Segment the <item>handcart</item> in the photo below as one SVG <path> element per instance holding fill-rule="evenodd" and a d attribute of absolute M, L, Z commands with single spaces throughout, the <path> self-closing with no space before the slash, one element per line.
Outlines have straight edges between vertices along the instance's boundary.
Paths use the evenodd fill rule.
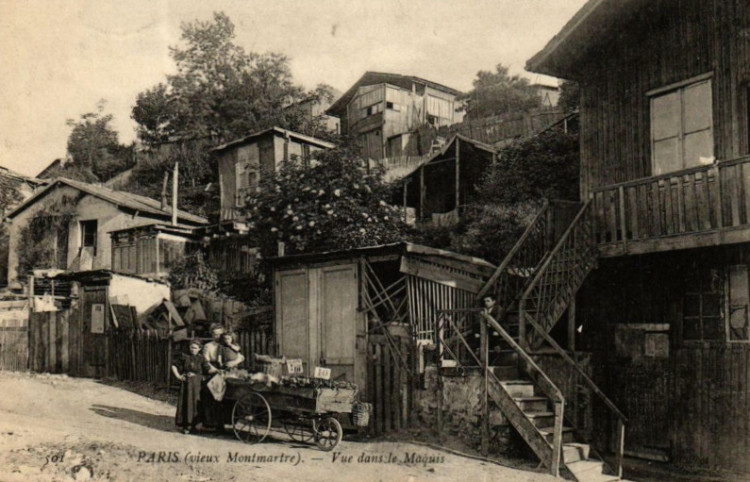
<path fill-rule="evenodd" d="M 258 443 L 264 440 L 273 425 L 281 428 L 295 441 L 315 444 L 323 451 L 333 450 L 341 441 L 343 434 L 342 426 L 335 416 L 341 413 L 351 413 L 356 402 L 357 388 L 298 387 L 292 386 L 270 386 L 264 383 L 254 383 L 250 380 L 227 378 L 227 385 L 224 399 L 233 402 L 231 420 L 233 431 L 238 439 L 247 443 Z"/>

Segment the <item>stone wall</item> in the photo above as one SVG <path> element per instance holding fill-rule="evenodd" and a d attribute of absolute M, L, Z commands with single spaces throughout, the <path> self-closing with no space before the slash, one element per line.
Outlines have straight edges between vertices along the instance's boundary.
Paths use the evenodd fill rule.
<path fill-rule="evenodd" d="M 478 370 L 467 369 L 467 373 L 462 376 L 442 376 L 443 388 L 443 429 L 445 433 L 458 437 L 465 443 L 477 449 L 481 447 L 481 427 L 484 403 L 484 379 Z M 415 396 L 417 415 L 421 424 L 426 427 L 437 427 L 438 397 L 440 393 L 438 385 L 438 369 L 434 366 L 425 367 L 424 382 Z M 490 453 L 506 453 L 512 449 L 510 438 L 511 427 L 498 407 L 490 399 Z"/>

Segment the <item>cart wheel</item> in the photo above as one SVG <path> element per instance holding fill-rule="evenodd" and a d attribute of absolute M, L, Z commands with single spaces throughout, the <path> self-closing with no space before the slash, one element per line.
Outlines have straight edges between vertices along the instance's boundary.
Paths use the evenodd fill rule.
<path fill-rule="evenodd" d="M 343 430 L 338 420 L 333 417 L 329 417 L 322 420 L 316 425 L 313 421 L 314 437 L 314 441 L 319 448 L 324 451 L 331 451 L 339 444 L 343 436 Z"/>
<path fill-rule="evenodd" d="M 296 442 L 309 443 L 313 441 L 314 434 L 314 430 L 312 431 L 309 430 L 304 426 L 302 424 L 295 421 L 287 420 L 283 420 L 282 425 L 286 433 L 292 440 Z"/>
<path fill-rule="evenodd" d="M 267 435 L 270 429 L 272 418 L 270 406 L 264 397 L 256 392 L 252 392 L 239 399 L 235 404 L 232 411 L 232 424 L 234 433 L 239 440 L 248 443 L 257 443 L 262 441 Z"/>

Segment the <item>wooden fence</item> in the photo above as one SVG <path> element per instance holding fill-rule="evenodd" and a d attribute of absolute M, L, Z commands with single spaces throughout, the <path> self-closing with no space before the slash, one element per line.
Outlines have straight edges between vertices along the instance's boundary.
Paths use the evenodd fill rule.
<path fill-rule="evenodd" d="M 108 334 L 109 349 L 105 375 L 121 380 L 149 382 L 167 386 L 170 382 L 170 369 L 172 361 L 172 341 L 168 333 L 155 330 L 115 330 Z"/>
<path fill-rule="evenodd" d="M 370 335 L 368 346 L 369 362 L 367 368 L 367 397 L 369 402 L 373 404 L 373 411 L 370 423 L 370 428 L 376 435 L 393 430 L 397 430 L 408 426 L 411 412 L 410 408 L 413 398 L 413 391 L 408 374 L 408 365 L 413 362 L 408 355 L 411 351 L 407 342 L 397 337 L 390 337 L 395 342 L 395 346 L 383 335 Z"/>
<path fill-rule="evenodd" d="M 18 301 L 8 301 L 0 302 L 0 370 L 9 370 L 20 371 L 28 369 L 28 325 L 29 311 L 27 301 L 22 300 Z"/>
<path fill-rule="evenodd" d="M 85 376 L 82 360 L 82 337 L 80 325 L 80 318 L 78 310 L 66 310 L 66 311 L 30 313 L 28 342 L 29 350 L 29 369 L 36 372 L 63 373 L 79 376 Z"/>

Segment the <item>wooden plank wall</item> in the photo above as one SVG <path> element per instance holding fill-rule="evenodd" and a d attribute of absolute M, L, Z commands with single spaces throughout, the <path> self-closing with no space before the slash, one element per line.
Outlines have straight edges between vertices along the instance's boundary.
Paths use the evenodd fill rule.
<path fill-rule="evenodd" d="M 750 473 L 750 393 L 750 345 L 737 343 L 723 346 L 697 346 L 678 350 L 673 360 L 674 384 L 672 389 L 674 394 L 672 410 L 676 415 L 672 420 L 672 456 L 674 462 L 690 466 L 699 465 L 703 467 L 728 469 Z"/>
<path fill-rule="evenodd" d="M 750 24 L 750 4 L 746 2 L 719 0 L 656 0 L 641 8 L 642 15 L 626 25 L 628 35 L 611 35 L 606 44 L 595 48 L 596 58 L 578 69 L 582 86 L 581 105 L 582 138 L 581 151 L 582 194 L 586 199 L 590 188 L 651 176 L 650 143 L 650 109 L 648 91 L 712 71 L 715 155 L 719 159 L 729 159 L 747 153 L 747 143 L 737 125 L 742 115 L 738 100 L 742 84 L 750 78 L 750 39 L 740 30 Z"/>

